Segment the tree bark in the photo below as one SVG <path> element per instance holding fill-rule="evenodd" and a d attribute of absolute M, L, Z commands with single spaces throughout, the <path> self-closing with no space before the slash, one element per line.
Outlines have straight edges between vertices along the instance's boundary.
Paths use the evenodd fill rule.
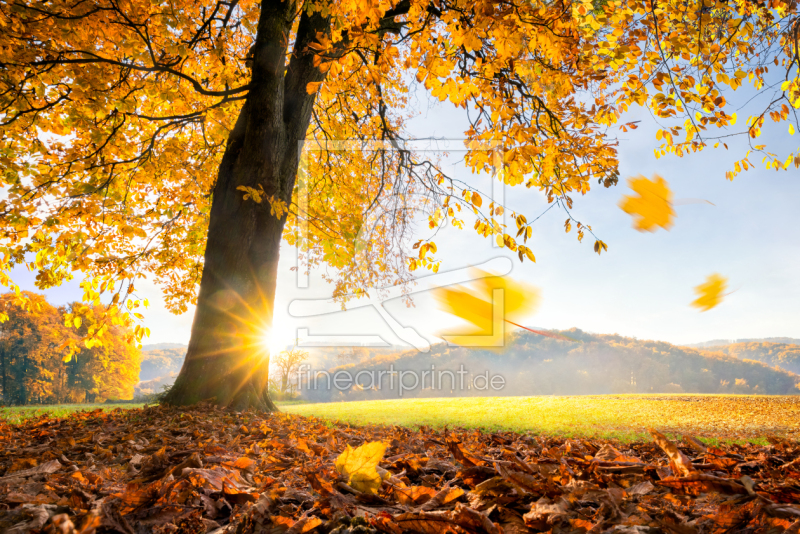
<path fill-rule="evenodd" d="M 2 388 L 2 394 L 3 404 L 8 404 L 8 399 L 9 395 L 7 387 L 7 380 L 6 357 L 5 340 L 0 343 L 0 376 L 1 380 L 0 384 Z"/>
<path fill-rule="evenodd" d="M 299 162 L 298 143 L 306 136 L 315 97 L 306 92 L 307 83 L 324 80 L 324 76 L 312 63 L 313 56 L 305 51 L 318 32 L 328 32 L 329 21 L 318 13 L 310 15 L 303 11 L 288 67 L 285 61 L 295 4 L 287 0 L 263 0 L 253 51 L 252 78 L 248 96 L 228 140 L 213 193 L 204 266 L 186 359 L 173 387 L 165 398 L 166 403 L 180 405 L 209 401 L 239 410 L 249 408 L 277 410 L 268 393 L 269 355 L 267 351 L 267 339 L 273 316 L 280 243 L 286 218 L 271 214 L 269 198 L 276 198 L 290 204 Z M 265 195 L 261 202 L 246 200 L 240 186 L 263 188 Z"/>

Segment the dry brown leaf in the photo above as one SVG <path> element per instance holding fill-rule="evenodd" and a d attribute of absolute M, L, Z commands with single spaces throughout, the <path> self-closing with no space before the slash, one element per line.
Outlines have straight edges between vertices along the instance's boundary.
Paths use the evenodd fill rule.
<path fill-rule="evenodd" d="M 668 455 L 670 462 L 670 467 L 677 476 L 687 476 L 696 471 L 689 458 L 684 454 L 671 442 L 661 433 L 653 429 L 649 429 L 650 434 L 653 436 L 654 440 L 664 452 Z"/>
<path fill-rule="evenodd" d="M 239 414 L 201 406 L 188 409 L 163 408 L 78 414 L 63 420 L 40 420 L 16 427 L 4 426 L 0 435 L 0 472 L 6 473 L 0 486 L 0 531 L 5 532 L 31 522 L 39 511 L 47 511 L 43 534 L 60 534 L 55 527 L 144 532 L 202 532 L 225 529 L 243 534 L 272 533 L 355 532 L 370 527 L 384 534 L 478 534 L 486 532 L 524 534 L 533 529 L 554 532 L 640 534 L 657 530 L 682 534 L 744 530 L 755 534 L 797 530 L 800 512 L 794 504 L 800 497 L 800 475 L 794 467 L 800 457 L 800 444 L 789 440 L 773 440 L 769 446 L 750 444 L 707 446 L 702 453 L 702 470 L 676 477 L 682 461 L 668 441 L 625 444 L 600 440 L 574 440 L 500 432 L 413 430 L 396 427 L 352 427 L 282 414 Z M 333 455 L 324 451 L 378 441 L 387 444 L 392 456 L 385 461 L 394 473 L 375 495 L 340 493 Z M 723 508 L 728 501 L 740 507 L 755 502 L 748 516 Z M 21 468 L 32 457 L 41 465 L 8 473 L 14 461 Z M 312 455 L 301 448 L 298 436 L 312 436 L 326 448 L 302 438 Z M 63 448 L 63 436 L 74 436 L 75 447 Z M 673 472 L 665 467 L 663 450 L 667 452 Z M 192 457 L 206 467 L 186 465 Z M 451 462 L 454 455 L 463 466 L 460 470 Z M 395 514 L 402 508 L 413 508 L 406 514 Z M 258 431 L 240 432 L 242 426 Z"/>

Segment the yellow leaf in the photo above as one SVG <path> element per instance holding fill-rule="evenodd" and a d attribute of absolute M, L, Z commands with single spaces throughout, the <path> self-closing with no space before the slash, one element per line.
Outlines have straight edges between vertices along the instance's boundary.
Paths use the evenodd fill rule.
<path fill-rule="evenodd" d="M 473 204 L 477 207 L 481 207 L 482 205 L 482 199 L 480 195 L 476 192 L 473 192 L 471 196 L 471 200 Z"/>
<path fill-rule="evenodd" d="M 696 287 L 695 292 L 699 297 L 690 304 L 700 309 L 700 311 L 707 311 L 715 307 L 720 304 L 724 296 L 723 292 L 727 289 L 727 278 L 715 273 L 707 277 L 706 282 Z"/>
<path fill-rule="evenodd" d="M 535 263 L 535 257 L 531 250 L 529 248 L 525 248 L 524 252 L 529 259 L 531 261 Z"/>
<path fill-rule="evenodd" d="M 386 448 L 386 444 L 379 442 L 371 442 L 354 449 L 348 445 L 346 450 L 337 457 L 335 464 L 336 471 L 347 479 L 347 484 L 355 489 L 364 493 L 376 494 L 381 485 L 382 478 L 376 469 L 379 462 L 382 458 Z"/>
<path fill-rule="evenodd" d="M 317 92 L 322 83 L 323 82 L 311 82 L 307 84 L 306 89 L 308 94 L 313 94 Z"/>
<path fill-rule="evenodd" d="M 790 135 L 794 135 L 795 131 L 794 125 L 792 124 L 790 124 L 788 130 Z"/>
<path fill-rule="evenodd" d="M 634 228 L 640 231 L 654 231 L 659 227 L 670 229 L 675 213 L 671 202 L 672 194 L 666 182 L 662 177 L 655 175 L 653 181 L 641 176 L 629 180 L 629 186 L 639 196 L 624 196 L 619 205 L 622 210 L 634 217 Z"/>
<path fill-rule="evenodd" d="M 603 251 L 607 251 L 607 244 L 600 240 L 596 240 L 594 246 L 594 251 L 600 255 Z"/>
<path fill-rule="evenodd" d="M 474 325 L 467 335 L 488 336 L 493 335 L 493 300 L 494 290 L 503 289 L 503 319 L 507 321 L 520 322 L 527 316 L 535 312 L 540 300 L 540 290 L 534 286 L 505 277 L 491 276 L 484 271 L 474 269 L 471 274 L 477 278 L 469 287 L 456 285 L 435 290 L 434 295 L 441 309 Z M 533 262 L 533 255 L 526 247 L 526 253 Z"/>
<path fill-rule="evenodd" d="M 73 323 L 76 329 L 80 327 L 82 323 L 82 319 L 80 317 L 76 317 L 73 319 Z"/>

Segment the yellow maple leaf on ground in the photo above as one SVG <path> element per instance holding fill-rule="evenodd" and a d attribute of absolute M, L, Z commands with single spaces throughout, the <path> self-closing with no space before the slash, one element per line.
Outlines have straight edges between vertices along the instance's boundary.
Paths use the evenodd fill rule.
<path fill-rule="evenodd" d="M 727 287 L 727 278 L 715 273 L 708 276 L 705 283 L 701 284 L 695 288 L 695 292 L 699 297 L 690 304 L 698 308 L 702 311 L 707 311 L 719 305 L 725 295 L 723 293 Z"/>
<path fill-rule="evenodd" d="M 376 494 L 381 485 L 382 477 L 376 468 L 382 458 L 387 444 L 377 441 L 364 444 L 354 449 L 348 445 L 346 450 L 337 457 L 335 467 L 338 473 L 347 479 L 347 484 L 353 488 L 364 493 Z"/>
<path fill-rule="evenodd" d="M 642 175 L 628 180 L 629 186 L 638 196 L 624 196 L 619 205 L 622 210 L 634 217 L 634 228 L 640 231 L 647 231 L 654 232 L 659 226 L 667 230 L 672 226 L 675 212 L 672 206 L 672 194 L 665 180 L 660 175 L 654 175 L 654 180 L 648 179 Z"/>

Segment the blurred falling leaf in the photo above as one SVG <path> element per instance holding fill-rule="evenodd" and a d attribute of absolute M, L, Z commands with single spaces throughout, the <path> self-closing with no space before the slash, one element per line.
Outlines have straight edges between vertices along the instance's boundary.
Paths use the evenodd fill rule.
<path fill-rule="evenodd" d="M 337 472 L 346 478 L 348 485 L 359 491 L 372 494 L 376 494 L 381 485 L 382 479 L 376 468 L 382 458 L 386 448 L 386 444 L 377 441 L 364 444 L 354 449 L 348 445 L 346 450 L 337 457 L 335 464 Z"/>
<path fill-rule="evenodd" d="M 538 306 L 540 295 L 538 288 L 526 283 L 513 280 L 507 277 L 492 276 L 484 271 L 473 269 L 473 275 L 480 278 L 473 281 L 470 286 L 454 286 L 439 288 L 433 292 L 442 310 L 470 322 L 475 327 L 468 334 L 489 336 L 493 335 L 493 314 L 494 290 L 503 290 L 503 302 L 502 319 L 507 322 L 520 321 L 522 317 L 532 314 Z"/>
<path fill-rule="evenodd" d="M 624 196 L 619 205 L 622 210 L 634 217 L 634 226 L 637 230 L 654 232 L 659 226 L 667 230 L 672 226 L 675 214 L 672 204 L 672 194 L 665 180 L 660 176 L 654 174 L 654 181 L 641 176 L 629 179 L 628 184 L 638 196 Z"/>
<path fill-rule="evenodd" d="M 727 278 L 715 273 L 708 276 L 705 283 L 701 284 L 695 288 L 695 292 L 699 297 L 690 304 L 698 308 L 702 311 L 707 311 L 715 307 L 721 303 L 722 299 L 725 295 L 723 294 L 727 287 Z"/>

